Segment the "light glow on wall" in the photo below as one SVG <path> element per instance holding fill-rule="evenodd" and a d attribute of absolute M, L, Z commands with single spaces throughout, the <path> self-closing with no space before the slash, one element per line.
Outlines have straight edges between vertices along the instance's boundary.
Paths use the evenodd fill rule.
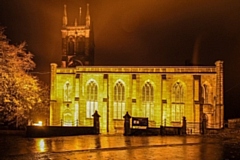
<path fill-rule="evenodd" d="M 37 123 L 33 123 L 33 126 L 43 126 L 42 121 L 38 121 Z"/>

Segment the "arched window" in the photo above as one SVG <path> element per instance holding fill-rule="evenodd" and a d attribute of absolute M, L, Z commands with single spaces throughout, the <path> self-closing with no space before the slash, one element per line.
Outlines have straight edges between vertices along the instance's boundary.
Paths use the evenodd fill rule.
<path fill-rule="evenodd" d="M 210 85 L 206 84 L 203 84 L 202 89 L 202 97 L 204 100 L 204 104 L 211 104 L 212 100 L 211 88 Z"/>
<path fill-rule="evenodd" d="M 98 89 L 97 85 L 94 81 L 90 81 L 87 86 L 87 98 L 86 113 L 86 117 L 88 118 L 92 118 L 93 113 L 94 115 L 95 110 L 98 110 L 98 103 L 97 99 L 98 95 Z"/>
<path fill-rule="evenodd" d="M 114 115 L 114 119 L 122 119 L 125 112 L 125 90 L 124 86 L 122 82 L 118 81 L 115 86 L 114 89 Z"/>
<path fill-rule="evenodd" d="M 154 101 L 153 103 L 154 99 L 154 94 L 153 87 L 150 82 L 146 82 L 144 86 L 143 85 L 142 94 L 142 100 L 144 112 L 144 116 L 149 118 L 151 120 L 153 117 L 154 112 L 153 114 Z"/>
<path fill-rule="evenodd" d="M 73 117 L 70 109 L 69 108 L 69 104 L 67 104 L 63 113 L 63 126 L 72 126 L 73 124 Z"/>
<path fill-rule="evenodd" d="M 74 40 L 71 36 L 68 41 L 68 53 L 69 55 L 73 55 L 74 53 Z"/>
<path fill-rule="evenodd" d="M 71 97 L 72 87 L 68 81 L 64 84 L 64 101 L 67 102 L 71 101 Z"/>
<path fill-rule="evenodd" d="M 77 44 L 76 42 L 77 46 L 75 47 L 77 47 L 76 51 L 77 55 L 80 55 L 84 54 L 85 48 L 85 38 L 83 37 L 78 37 L 77 40 Z"/>
<path fill-rule="evenodd" d="M 172 121 L 179 122 L 181 121 L 184 113 L 184 89 L 183 85 L 179 82 L 178 82 L 173 85 L 172 98 L 172 106 L 171 110 L 172 116 L 171 115 Z"/>

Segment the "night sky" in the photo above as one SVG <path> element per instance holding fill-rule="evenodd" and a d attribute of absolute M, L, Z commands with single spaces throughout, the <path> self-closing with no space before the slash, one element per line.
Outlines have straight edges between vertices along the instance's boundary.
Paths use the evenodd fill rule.
<path fill-rule="evenodd" d="M 27 41 L 27 50 L 34 54 L 34 60 L 37 66 L 34 72 L 39 72 L 38 77 L 49 84 L 50 74 L 45 72 L 50 72 L 50 63 L 54 62 L 60 65 L 61 55 L 61 33 L 63 10 L 63 5 L 67 4 L 68 20 L 68 24 L 74 25 L 74 19 L 78 17 L 79 7 L 82 7 L 83 16 L 85 16 L 86 10 L 86 3 L 90 3 L 90 13 L 94 31 L 95 53 L 95 65 L 123 65 L 127 66 L 132 65 L 185 65 L 185 61 L 200 65 L 214 65 L 215 61 L 220 60 L 224 60 L 224 83 L 225 105 L 225 119 L 231 118 L 240 117 L 240 29 L 240 0 L 136 0 L 0 0 L 0 25 L 5 27 L 5 33 L 12 44 L 18 44 L 24 41 Z"/>

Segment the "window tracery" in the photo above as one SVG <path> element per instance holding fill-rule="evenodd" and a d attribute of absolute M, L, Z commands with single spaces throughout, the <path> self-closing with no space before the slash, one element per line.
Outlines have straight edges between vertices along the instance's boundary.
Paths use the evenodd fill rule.
<path fill-rule="evenodd" d="M 146 82 L 142 89 L 142 99 L 144 112 L 144 116 L 150 118 L 148 119 L 152 119 L 154 103 L 154 90 L 152 84 L 150 82 Z"/>
<path fill-rule="evenodd" d="M 125 88 L 122 82 L 120 81 L 118 81 L 115 86 L 114 89 L 114 119 L 122 119 L 125 112 Z"/>
<path fill-rule="evenodd" d="M 184 112 L 184 88 L 182 84 L 183 83 L 177 82 L 173 85 L 172 98 L 172 104 L 171 111 L 172 117 L 172 121 L 180 122 L 182 119 Z"/>
<path fill-rule="evenodd" d="M 87 100 L 86 113 L 86 117 L 88 118 L 92 118 L 92 116 L 97 109 L 98 111 L 98 100 L 97 102 L 98 94 L 98 88 L 96 82 L 94 82 L 93 80 L 89 82 L 87 86 Z"/>

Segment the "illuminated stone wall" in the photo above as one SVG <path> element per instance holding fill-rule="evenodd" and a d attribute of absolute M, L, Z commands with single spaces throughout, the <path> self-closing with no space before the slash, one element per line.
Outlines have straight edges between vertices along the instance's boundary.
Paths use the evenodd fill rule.
<path fill-rule="evenodd" d="M 57 68 L 57 64 L 51 64 L 51 103 L 50 124 L 54 126 L 90 126 L 94 124 L 91 116 L 96 109 L 100 115 L 100 123 L 101 133 L 111 133 L 122 132 L 123 128 L 123 117 L 127 110 L 132 117 L 148 117 L 150 127 L 160 127 L 160 125 L 175 126 L 180 126 L 182 122 L 182 117 L 185 116 L 187 120 L 187 131 L 199 133 L 201 127 L 200 123 L 205 117 L 207 120 L 207 128 L 223 128 L 223 76 L 222 61 L 217 61 L 215 66 L 204 67 L 198 66 L 183 66 L 173 67 L 169 66 L 147 67 L 118 67 L 84 66 L 73 68 Z"/>

